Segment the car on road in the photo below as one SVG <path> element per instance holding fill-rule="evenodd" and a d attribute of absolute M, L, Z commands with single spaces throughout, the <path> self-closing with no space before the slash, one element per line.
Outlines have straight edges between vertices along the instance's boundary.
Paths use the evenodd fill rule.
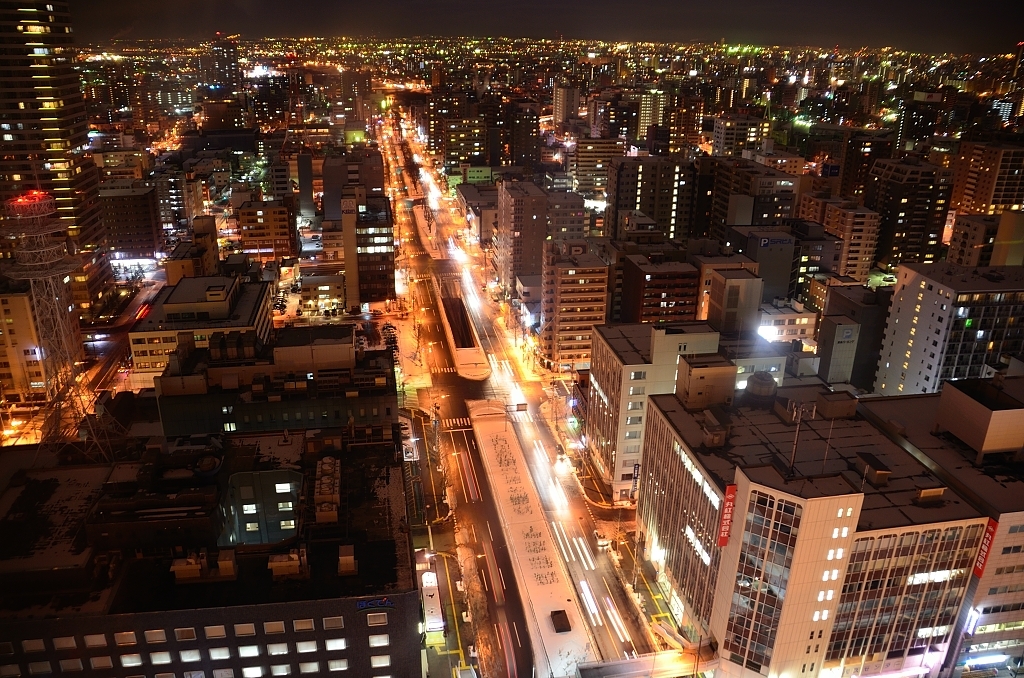
<path fill-rule="evenodd" d="M 601 549 L 610 548 L 611 544 L 611 540 L 603 533 L 595 529 L 594 534 L 597 544 L 598 548 Z"/>

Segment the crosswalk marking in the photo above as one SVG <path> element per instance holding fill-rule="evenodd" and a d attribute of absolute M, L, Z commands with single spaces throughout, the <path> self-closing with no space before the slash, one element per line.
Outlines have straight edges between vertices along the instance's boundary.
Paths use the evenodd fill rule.
<path fill-rule="evenodd" d="M 461 417 L 457 418 L 450 418 L 442 419 L 442 425 L 444 429 L 467 428 L 471 427 L 471 420 L 467 417 Z"/>
<path fill-rule="evenodd" d="M 450 373 L 456 373 L 457 369 L 454 367 L 431 367 L 431 374 Z"/>

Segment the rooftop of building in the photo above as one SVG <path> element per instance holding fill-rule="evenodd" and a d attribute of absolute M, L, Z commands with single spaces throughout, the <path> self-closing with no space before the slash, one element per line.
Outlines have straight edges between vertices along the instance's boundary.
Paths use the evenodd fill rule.
<path fill-rule="evenodd" d="M 585 252 L 583 253 L 560 255 L 555 262 L 555 266 L 562 268 L 572 267 L 585 268 L 594 268 L 607 269 L 607 264 L 600 257 L 595 254 Z"/>
<path fill-rule="evenodd" d="M 123 197 L 129 197 L 143 195 L 155 191 L 155 187 L 138 186 L 129 188 L 103 188 L 101 184 L 99 191 L 99 196 L 112 198 Z"/>
<path fill-rule="evenodd" d="M 905 441 L 911 449 L 925 456 L 950 484 L 973 497 L 977 503 L 990 507 L 999 514 L 1024 511 L 1024 462 L 1017 460 L 1015 454 L 986 454 L 979 464 L 977 451 L 947 431 L 937 428 L 941 393 L 861 399 L 860 409 L 882 424 L 889 424 L 894 436 Z M 1006 377 L 1000 389 L 989 380 L 975 379 L 946 382 L 942 388 L 956 388 L 994 411 L 1024 409 L 1024 377 Z"/>
<path fill-rule="evenodd" d="M 241 288 L 229 317 L 221 319 L 168 319 L 165 304 L 205 302 L 205 292 L 211 280 L 221 281 L 215 285 L 224 285 L 227 291 L 227 281 L 236 281 L 237 278 L 211 277 L 183 278 L 178 285 L 162 288 L 152 303 L 150 311 L 132 326 L 130 332 L 144 332 L 199 329 L 215 330 L 254 326 L 258 320 L 258 314 L 262 307 L 261 300 L 271 293 L 271 284 L 267 282 L 249 283 L 241 283 Z M 181 294 L 171 299 L 174 292 L 182 283 L 186 283 L 186 287 Z M 201 290 L 204 296 L 197 296 Z"/>
<path fill-rule="evenodd" d="M 949 287 L 959 293 L 972 292 L 1011 292 L 1024 291 L 1024 267 L 1008 266 L 972 268 L 943 261 L 931 264 L 903 263 L 901 267 L 914 272 L 923 277 Z"/>
<path fill-rule="evenodd" d="M 698 266 L 737 265 L 747 264 L 756 265 L 756 263 L 745 255 L 741 254 L 719 255 L 712 255 L 694 254 L 689 256 L 689 261 Z"/>
<path fill-rule="evenodd" d="M 546 192 L 534 183 L 527 181 L 503 181 L 500 185 L 505 191 L 515 198 L 538 197 L 546 197 Z"/>
<path fill-rule="evenodd" d="M 361 446 L 358 455 L 343 454 L 333 446 L 331 431 L 304 434 L 268 434 L 231 437 L 204 436 L 161 442 L 133 461 L 87 466 L 57 466 L 57 460 L 24 455 L 24 466 L 0 494 L 0 532 L 15 537 L 0 542 L 0 571 L 9 582 L 33 577 L 47 585 L 11 586 L 0 592 L 0 616 L 9 619 L 182 610 L 368 595 L 413 590 L 414 584 L 401 469 L 392 445 Z M 224 516 L 213 524 L 227 530 L 232 522 L 228 513 L 230 482 L 252 472 L 301 476 L 303 488 L 298 488 L 297 530 L 292 538 L 243 549 L 207 543 L 180 543 L 185 555 L 199 556 L 200 549 L 211 566 L 225 555 L 234 560 L 236 575 L 227 577 L 216 566 L 191 580 L 176 580 L 168 548 L 139 546 L 134 557 L 96 564 L 110 550 L 94 539 L 160 540 L 160 532 L 175 515 L 155 516 L 156 506 L 178 506 L 202 500 Z M 305 489 L 315 485 L 318 461 L 329 455 L 340 465 L 337 522 L 317 522 L 305 507 Z M 290 577 L 275 577 L 268 565 L 272 557 L 285 557 L 300 546 L 304 551 L 305 571 Z M 339 575 L 339 547 L 351 546 L 358 568 L 355 574 Z M 196 461 L 212 458 L 211 471 L 200 474 Z M 102 531 L 89 531 L 88 526 L 99 519 Z M 317 442 L 318 453 L 307 452 L 308 443 Z"/>
<path fill-rule="evenodd" d="M 776 304 L 778 303 L 764 303 L 760 305 L 760 310 L 763 315 L 774 316 L 797 315 L 815 315 L 817 311 L 807 308 L 801 303 L 795 300 L 786 300 L 786 303 Z"/>
<path fill-rule="evenodd" d="M 466 182 L 458 184 L 455 188 L 456 192 L 468 203 L 473 204 L 479 203 L 492 205 L 496 204 L 498 189 L 496 185 L 490 184 L 480 184 Z"/>
<path fill-rule="evenodd" d="M 199 257 L 199 245 L 191 241 L 182 241 L 177 244 L 167 258 L 170 261 L 177 261 Z"/>
<path fill-rule="evenodd" d="M 238 209 L 240 210 L 253 209 L 257 209 L 278 208 L 285 207 L 284 201 L 280 200 L 271 200 L 269 201 L 246 201 L 241 204 Z"/>
<path fill-rule="evenodd" d="M 645 273 L 651 275 L 663 275 L 696 274 L 698 269 L 690 263 L 679 261 L 652 261 L 649 257 L 638 254 L 628 255 L 624 258 Z"/>
<path fill-rule="evenodd" d="M 793 442 L 797 427 L 776 411 L 794 403 L 809 407 L 819 402 L 819 397 L 853 398 L 845 394 L 834 394 L 822 385 L 781 388 L 771 408 L 749 407 L 746 393 L 733 407 L 719 406 L 710 411 L 687 412 L 675 394 L 650 396 L 651 405 L 658 408 L 721 490 L 734 481 L 736 467 L 754 482 L 805 499 L 865 493 L 858 530 L 889 529 L 926 523 L 978 518 L 980 513 L 948 486 L 937 500 L 921 490 L 936 492 L 946 484 L 867 419 L 858 415 L 848 418 L 802 418 L 799 443 L 793 458 Z M 704 446 L 704 427 L 723 426 L 729 430 L 723 447 L 711 448 Z"/>
<path fill-rule="evenodd" d="M 342 343 L 351 344 L 354 339 L 356 328 L 354 324 L 333 324 L 327 325 L 288 327 L 278 330 L 274 346 L 280 347 L 289 347 L 335 343 Z"/>
<path fill-rule="evenodd" d="M 751 280 L 758 279 L 761 277 L 745 268 L 739 269 L 716 269 L 713 273 L 727 280 Z"/>
<path fill-rule="evenodd" d="M 668 335 L 703 334 L 718 334 L 708 323 L 700 321 L 675 323 L 665 323 L 654 325 L 647 323 L 625 323 L 600 325 L 594 326 L 595 332 L 602 337 L 623 364 L 639 364 L 650 363 L 653 333 L 655 329 Z"/>

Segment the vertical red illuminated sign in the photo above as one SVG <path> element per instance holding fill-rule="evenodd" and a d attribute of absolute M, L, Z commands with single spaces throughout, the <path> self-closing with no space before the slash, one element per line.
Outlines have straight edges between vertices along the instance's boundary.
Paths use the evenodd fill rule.
<path fill-rule="evenodd" d="M 737 491 L 737 487 L 734 483 L 726 486 L 725 495 L 721 515 L 718 537 L 718 546 L 723 547 L 727 546 L 730 536 Z"/>
<path fill-rule="evenodd" d="M 982 577 L 993 540 L 998 526 L 997 522 L 990 518 L 985 529 L 974 566 L 973 573 L 975 577 Z"/>

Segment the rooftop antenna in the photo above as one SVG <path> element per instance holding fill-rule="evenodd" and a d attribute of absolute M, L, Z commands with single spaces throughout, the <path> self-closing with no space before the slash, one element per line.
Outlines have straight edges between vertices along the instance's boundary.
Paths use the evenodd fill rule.
<path fill-rule="evenodd" d="M 809 410 L 805 403 L 792 403 L 789 408 L 796 426 L 796 431 L 792 448 L 790 462 L 789 477 L 792 478 L 795 474 L 795 461 L 802 421 L 804 414 L 810 414 L 810 418 L 814 419 L 816 412 L 816 405 L 812 405 Z"/>

